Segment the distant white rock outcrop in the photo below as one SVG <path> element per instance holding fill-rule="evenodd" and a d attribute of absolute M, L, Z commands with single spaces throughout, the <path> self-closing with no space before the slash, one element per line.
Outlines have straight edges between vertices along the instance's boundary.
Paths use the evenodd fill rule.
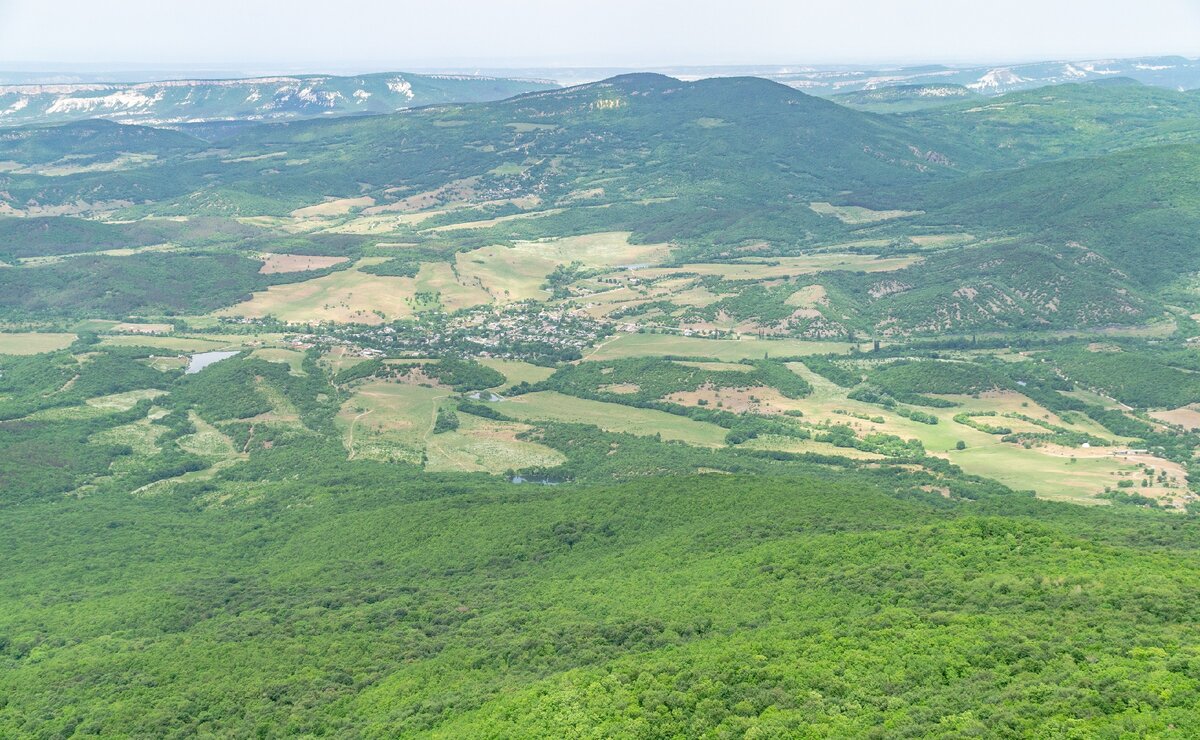
<path fill-rule="evenodd" d="M 147 125 L 162 125 L 231 120 L 277 120 L 345 114 L 388 113 L 422 105 L 492 101 L 524 93 L 556 88 L 551 82 L 490 77 L 385 73 L 350 77 L 326 76 L 277 76 L 218 80 L 202 79 L 131 83 L 105 83 L 10 85 L 0 86 L 0 125 L 44 124 L 94 118 Z"/>

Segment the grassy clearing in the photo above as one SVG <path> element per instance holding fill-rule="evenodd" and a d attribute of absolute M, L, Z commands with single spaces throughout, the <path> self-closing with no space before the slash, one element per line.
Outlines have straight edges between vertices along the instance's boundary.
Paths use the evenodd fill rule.
<path fill-rule="evenodd" d="M 299 424 L 299 412 L 290 400 L 274 386 L 257 378 L 255 384 L 256 390 L 271 404 L 271 411 L 252 417 L 249 421 L 256 422 L 281 422 L 287 424 Z"/>
<path fill-rule="evenodd" d="M 189 358 L 177 355 L 159 355 L 154 357 L 142 360 L 143 363 L 161 372 L 185 369 L 189 363 Z"/>
<path fill-rule="evenodd" d="M 1133 471 L 1136 467 L 1110 456 L 1052 455 L 1035 448 L 1030 451 L 1016 445 L 992 443 L 945 454 L 948 458 L 967 472 L 992 478 L 1018 490 L 1033 490 L 1042 498 L 1088 504 L 1102 504 L 1108 502 L 1094 497 L 1108 486 L 1116 488 L 1120 473 Z M 1130 489 L 1141 494 L 1143 489 Z"/>
<path fill-rule="evenodd" d="M 165 394 L 167 391 L 156 389 L 140 389 L 131 391 L 88 399 L 85 403 L 94 408 L 109 411 L 126 411 L 133 408 L 137 403 L 143 400 L 152 399 Z"/>
<path fill-rule="evenodd" d="M 322 356 L 319 361 L 320 365 L 332 373 L 336 373 L 354 366 L 365 361 L 367 359 L 354 354 L 344 346 L 335 346 Z"/>
<path fill-rule="evenodd" d="M 739 339 L 710 339 L 663 334 L 647 334 L 634 333 L 619 335 L 597 346 L 586 359 L 593 360 L 604 360 L 643 356 L 656 356 L 673 355 L 712 358 L 723 361 L 734 361 L 744 359 L 761 359 L 766 355 L 778 357 L 848 352 L 852 344 L 841 342 L 808 341 L 791 339 L 771 340 L 746 337 Z"/>
<path fill-rule="evenodd" d="M 449 394 L 447 390 L 410 385 L 382 382 L 371 382 L 358 387 L 352 397 L 343 405 L 336 420 L 343 433 L 343 441 L 351 458 L 365 458 L 389 461 L 400 460 L 419 463 L 431 432 L 439 402 Z"/>
<path fill-rule="evenodd" d="M 696 286 L 674 293 L 670 299 L 675 305 L 703 308 L 724 298 L 733 295 L 728 293 L 724 294 L 713 293 L 703 286 Z"/>
<path fill-rule="evenodd" d="M 122 335 L 120 336 L 106 336 L 101 339 L 100 346 L 129 346 L 150 347 L 179 352 L 199 352 L 217 350 L 230 346 L 230 342 L 223 339 L 194 337 L 165 337 L 149 335 Z"/>
<path fill-rule="evenodd" d="M 813 202 L 808 205 L 815 212 L 824 216 L 832 216 L 847 224 L 856 225 L 873 223 L 918 215 L 922 215 L 924 211 L 913 211 L 895 210 L 879 211 L 857 206 L 839 206 L 826 202 Z"/>
<path fill-rule="evenodd" d="M 157 441 L 160 436 L 167 431 L 165 426 L 153 424 L 149 418 L 103 431 L 91 437 L 90 442 L 101 444 L 127 445 L 133 450 L 134 455 L 127 458 L 130 463 L 137 464 L 136 456 L 146 456 L 155 454 L 158 450 Z"/>
<path fill-rule="evenodd" d="M 479 361 L 486 366 L 498 371 L 505 376 L 506 380 L 496 391 L 501 392 L 512 386 L 522 382 L 536 383 L 547 378 L 554 373 L 554 369 L 531 364 L 523 361 L 488 358 L 481 358 Z"/>
<path fill-rule="evenodd" d="M 213 460 L 236 458 L 238 453 L 232 440 L 218 429 L 198 416 L 193 412 L 189 410 L 189 418 L 197 432 L 183 436 L 178 441 L 179 446 L 186 451 Z"/>
<path fill-rule="evenodd" d="M 483 419 L 467 414 L 460 414 L 460 427 L 456 431 L 430 436 L 426 450 L 427 458 L 426 469 L 433 471 L 483 472 L 494 474 L 535 466 L 552 467 L 567 461 L 564 455 L 543 445 L 516 439 L 516 435 L 531 428 L 527 425 Z"/>
<path fill-rule="evenodd" d="M 785 303 L 790 306 L 809 308 L 827 303 L 828 299 L 826 289 L 821 285 L 811 285 L 799 289 L 789 296 Z"/>
<path fill-rule="evenodd" d="M 289 365 L 289 372 L 293 375 L 302 376 L 306 374 L 303 369 L 304 353 L 294 350 L 279 348 L 262 348 L 254 350 L 251 354 L 252 357 L 260 358 L 269 362 L 283 363 Z"/>
<path fill-rule="evenodd" d="M 550 294 L 541 287 L 547 276 L 559 264 L 552 257 L 526 249 L 492 246 L 457 255 L 455 268 L 461 280 L 486 292 L 492 301 L 503 303 L 530 299 L 545 300 Z"/>
<path fill-rule="evenodd" d="M 23 333 L 0 333 L 0 354 L 17 355 L 30 355 L 59 350 L 65 348 L 75 341 L 77 335 L 66 333 L 21 332 Z"/>
<path fill-rule="evenodd" d="M 726 431 L 718 426 L 655 410 L 634 408 L 610 403 L 576 398 L 551 391 L 524 395 L 493 405 L 508 415 L 525 420 L 547 420 L 596 425 L 604 430 L 646 436 L 658 433 L 664 439 L 681 441 L 700 446 L 714 447 L 723 445 Z"/>
<path fill-rule="evenodd" d="M 1117 458 L 1107 448 L 1071 449 L 1051 446 L 1026 448 L 1017 444 L 1001 442 L 999 437 L 953 422 L 953 415 L 964 412 L 986 411 L 1020 413 L 1058 425 L 1110 439 L 1114 436 L 1087 418 L 1076 415 L 1057 416 L 1025 396 L 1012 392 L 981 394 L 978 398 L 969 396 L 946 396 L 962 405 L 948 409 L 921 409 L 938 417 L 937 426 L 917 423 L 878 406 L 846 399 L 846 390 L 833 384 L 797 363 L 790 366 L 814 387 L 813 395 L 796 402 L 808 421 L 848 424 L 860 435 L 877 431 L 920 440 L 929 453 L 949 459 L 969 473 L 993 478 L 1017 490 L 1033 490 L 1042 498 L 1093 504 L 1105 502 L 1094 498 L 1108 486 L 1116 489 L 1119 478 L 1136 470 L 1140 462 L 1160 469 L 1172 467 L 1169 462 L 1155 458 Z M 1023 431 L 1046 431 L 1029 423 L 1000 416 L 983 420 Z M 1182 490 L 1136 488 L 1134 492 L 1162 499 L 1180 496 Z M 838 410 L 884 419 L 881 424 L 834 412 Z M 957 451 L 955 445 L 961 439 L 968 447 Z"/>

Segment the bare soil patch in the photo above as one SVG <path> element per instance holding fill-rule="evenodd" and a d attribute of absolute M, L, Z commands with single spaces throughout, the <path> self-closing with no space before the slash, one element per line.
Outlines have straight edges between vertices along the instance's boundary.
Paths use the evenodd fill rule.
<path fill-rule="evenodd" d="M 270 253 L 261 255 L 263 264 L 259 271 L 260 274 L 266 274 L 289 273 L 323 269 L 348 261 L 347 257 L 321 256 Z"/>
<path fill-rule="evenodd" d="M 743 388 L 716 388 L 707 384 L 693 391 L 672 393 L 663 399 L 667 401 L 689 406 L 706 406 L 736 413 L 779 414 L 796 406 L 775 389 L 767 386 L 755 386 Z"/>

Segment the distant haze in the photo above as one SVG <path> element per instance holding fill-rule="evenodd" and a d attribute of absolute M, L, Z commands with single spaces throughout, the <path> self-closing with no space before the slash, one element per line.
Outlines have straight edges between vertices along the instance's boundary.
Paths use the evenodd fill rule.
<path fill-rule="evenodd" d="M 1200 3 L 1195 0 L 1010 0 L 988 3 L 941 0 L 794 0 L 601 0 L 593 2 L 562 0 L 457 0 L 423 1 L 365 0 L 349 3 L 308 0 L 212 0 L 197 2 L 150 0 L 0 0 L 0 69 L 38 64 L 182 67 L 332 71 L 437 67 L 576 66 L 635 67 L 678 65 L 845 63 L 986 62 L 1171 54 L 1200 56 Z"/>

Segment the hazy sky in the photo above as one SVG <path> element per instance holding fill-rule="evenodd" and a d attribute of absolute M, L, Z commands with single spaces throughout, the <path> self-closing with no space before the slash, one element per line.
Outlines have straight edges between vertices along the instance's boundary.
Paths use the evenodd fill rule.
<path fill-rule="evenodd" d="M 354 67 L 366 69 L 443 66 L 642 66 L 700 64 L 756 64 L 1009 61 L 1176 53 L 1200 57 L 1200 0 L 821 0 L 488 0 L 353 0 L 0 0 L 0 61 L 159 65 Z"/>

